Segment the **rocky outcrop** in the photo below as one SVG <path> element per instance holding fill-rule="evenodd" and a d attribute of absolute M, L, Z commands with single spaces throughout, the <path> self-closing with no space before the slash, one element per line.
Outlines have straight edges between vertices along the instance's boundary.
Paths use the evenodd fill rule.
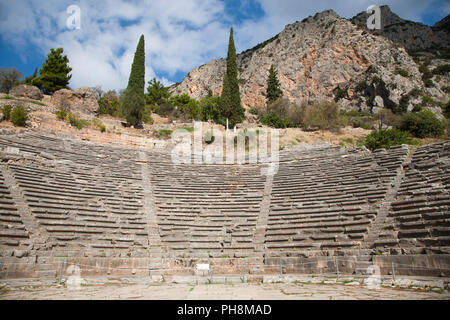
<path fill-rule="evenodd" d="M 65 89 L 61 89 L 57 91 L 52 95 L 51 99 L 51 103 L 56 107 L 70 110 L 71 111 L 77 111 L 90 114 L 98 112 L 98 102 L 96 96 L 89 87 L 82 87 L 75 90 Z"/>
<path fill-rule="evenodd" d="M 29 85 L 22 84 L 12 88 L 9 93 L 9 95 L 20 98 L 27 98 L 35 100 L 42 100 L 43 96 L 42 92 L 37 87 Z"/>
<path fill-rule="evenodd" d="M 393 41 L 401 44 L 409 50 L 420 50 L 432 48 L 447 48 L 450 44 L 450 35 L 448 26 L 450 17 L 448 16 L 441 21 L 437 23 L 434 27 L 430 27 L 423 24 L 402 19 L 390 10 L 389 6 L 381 6 L 381 30 L 374 30 L 369 32 L 379 34 Z M 362 12 L 350 20 L 360 27 L 367 30 L 367 21 L 369 14 L 365 12 Z"/>
<path fill-rule="evenodd" d="M 415 88 L 421 89 L 425 94 L 444 99 L 446 95 L 438 88 L 425 88 L 417 65 L 403 47 L 381 36 L 369 33 L 346 19 L 341 18 L 334 11 L 329 10 L 287 26 L 281 33 L 254 48 L 241 53 L 237 57 L 242 104 L 247 108 L 264 108 L 266 104 L 265 93 L 269 68 L 273 63 L 277 69 L 284 97 L 297 104 L 314 102 L 325 99 L 339 101 L 344 109 L 366 110 L 371 111 L 375 108 L 392 107 L 398 105 L 402 96 Z M 215 96 L 221 93 L 223 77 L 225 72 L 225 60 L 220 58 L 191 71 L 182 82 L 171 87 L 169 91 L 173 94 L 187 93 L 195 100 L 207 95 L 210 88 Z M 362 95 L 358 90 L 358 84 L 365 87 Z M 399 75 L 400 70 L 406 71 L 407 76 Z"/>

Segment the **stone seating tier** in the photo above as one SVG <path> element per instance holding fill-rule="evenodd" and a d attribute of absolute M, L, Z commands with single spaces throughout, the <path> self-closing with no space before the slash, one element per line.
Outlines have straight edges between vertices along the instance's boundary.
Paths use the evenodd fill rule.
<path fill-rule="evenodd" d="M 172 164 L 169 153 L 99 145 L 29 132 L 16 135 L 0 135 L 0 147 L 3 162 L 0 166 L 0 250 L 26 249 L 29 255 L 72 251 L 72 256 L 95 257 L 147 257 L 151 267 L 165 266 L 165 259 L 193 259 L 229 256 L 235 259 L 250 257 L 263 263 L 265 255 L 276 257 L 315 256 L 341 254 L 365 257 L 381 252 L 395 254 L 414 255 L 418 252 L 450 253 L 449 194 L 450 171 L 448 157 L 450 153 L 449 142 L 420 147 L 410 155 L 408 146 L 400 146 L 371 153 L 363 148 L 349 150 L 328 146 L 282 151 L 277 173 L 270 177 L 260 174 L 266 164 L 224 165 Z M 1 250 L 0 261 L 9 254 Z M 34 245 L 42 251 L 33 251 Z"/>

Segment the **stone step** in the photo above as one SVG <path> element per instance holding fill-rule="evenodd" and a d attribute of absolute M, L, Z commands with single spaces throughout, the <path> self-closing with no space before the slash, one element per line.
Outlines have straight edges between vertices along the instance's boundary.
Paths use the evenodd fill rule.
<path fill-rule="evenodd" d="M 56 270 L 37 270 L 37 272 L 39 276 L 39 278 L 44 279 L 51 280 L 55 280 L 56 278 L 56 274 L 57 274 Z"/>

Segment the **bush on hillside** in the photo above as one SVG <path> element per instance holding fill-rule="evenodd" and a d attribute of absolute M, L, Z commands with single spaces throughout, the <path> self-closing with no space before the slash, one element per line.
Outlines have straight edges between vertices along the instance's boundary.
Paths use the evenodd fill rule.
<path fill-rule="evenodd" d="M 380 110 L 376 115 L 375 113 L 375 118 L 380 121 L 383 125 L 392 127 L 396 127 L 400 125 L 401 120 L 401 116 L 397 115 L 392 112 L 392 110 L 384 108 Z"/>
<path fill-rule="evenodd" d="M 114 98 L 110 99 L 109 99 L 105 97 L 98 99 L 99 108 L 98 111 L 99 114 L 105 114 L 113 116 L 119 116 L 121 112 L 121 108 L 120 101 L 118 98 Z"/>
<path fill-rule="evenodd" d="M 438 137 L 442 135 L 445 130 L 445 126 L 440 120 L 436 118 L 435 114 L 427 110 L 416 113 L 408 113 L 403 116 L 400 126 L 401 130 L 409 132 L 418 138 L 433 137 Z"/>
<path fill-rule="evenodd" d="M 443 113 L 446 118 L 449 119 L 450 119 L 450 101 L 448 101 L 442 108 Z"/>
<path fill-rule="evenodd" d="M 64 110 L 58 110 L 56 113 L 57 120 L 58 119 L 64 121 L 66 120 L 67 116 L 67 112 Z"/>
<path fill-rule="evenodd" d="M 390 147 L 405 144 L 415 144 L 415 141 L 409 137 L 408 133 L 397 129 L 390 129 L 386 130 L 382 129 L 383 130 L 374 131 L 365 138 L 363 143 L 368 149 L 372 151 L 383 148 L 388 150 Z"/>
<path fill-rule="evenodd" d="M 335 130 L 339 130 L 341 126 L 339 106 L 334 102 L 324 101 L 314 105 L 310 106 L 306 108 L 303 120 L 303 127 L 306 129 Z"/>
<path fill-rule="evenodd" d="M 153 106 L 149 105 L 146 105 L 143 112 L 142 119 L 143 123 L 148 124 L 153 124 L 153 119 L 151 115 L 152 115 Z"/>
<path fill-rule="evenodd" d="M 348 112 L 341 112 L 341 122 L 343 122 L 342 118 L 343 119 L 347 119 L 347 123 L 349 124 L 354 128 L 361 128 L 369 130 L 373 129 L 375 121 L 374 117 L 369 113 L 367 112 L 350 111 Z M 342 124 L 346 124 L 346 123 L 342 123 Z"/>
<path fill-rule="evenodd" d="M 407 71 L 403 69 L 397 69 L 394 73 L 402 76 L 403 77 L 409 77 L 409 75 L 408 71 Z"/>
<path fill-rule="evenodd" d="M 171 136 L 173 132 L 172 130 L 168 129 L 162 129 L 155 132 L 154 133 L 157 138 L 165 139 L 169 139 Z"/>
<path fill-rule="evenodd" d="M 92 121 L 92 125 L 97 128 L 102 132 L 105 132 L 106 131 L 106 127 L 98 118 L 94 118 Z"/>
<path fill-rule="evenodd" d="M 250 114 L 255 115 L 259 115 L 259 110 L 256 108 L 251 108 L 249 111 Z"/>
<path fill-rule="evenodd" d="M 3 115 L 3 119 L 9 121 L 11 117 L 11 113 L 12 107 L 11 105 L 5 105 L 2 110 Z"/>
<path fill-rule="evenodd" d="M 301 126 L 303 117 L 304 115 L 305 107 L 296 105 L 292 103 L 287 99 L 281 98 L 269 104 L 266 111 L 262 113 L 260 122 L 264 124 L 269 126 L 273 126 L 277 125 L 278 128 L 293 127 L 297 127 Z"/>
<path fill-rule="evenodd" d="M 11 121 L 14 125 L 15 126 L 25 126 L 27 118 L 27 113 L 24 107 L 20 106 L 18 106 L 14 108 L 14 109 L 11 113 Z"/>
<path fill-rule="evenodd" d="M 78 129 L 81 129 L 89 126 L 89 122 L 85 120 L 79 118 L 75 115 L 71 113 L 68 113 L 67 118 L 68 118 L 68 122 L 74 127 Z"/>
<path fill-rule="evenodd" d="M 265 125 L 268 126 L 275 128 L 286 128 L 288 124 L 286 119 L 282 118 L 277 114 L 273 112 L 266 114 L 261 117 L 260 122 Z"/>
<path fill-rule="evenodd" d="M 446 75 L 450 73 L 450 64 L 444 64 L 446 65 L 441 65 L 435 68 L 432 73 L 436 75 Z"/>
<path fill-rule="evenodd" d="M 172 104 L 168 103 L 163 103 L 157 108 L 156 108 L 154 112 L 159 115 L 163 117 L 169 117 L 173 115 L 174 111 L 174 107 Z"/>

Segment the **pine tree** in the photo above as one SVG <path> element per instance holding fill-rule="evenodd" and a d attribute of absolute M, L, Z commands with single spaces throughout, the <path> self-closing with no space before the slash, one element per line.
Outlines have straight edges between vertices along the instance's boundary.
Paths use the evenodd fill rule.
<path fill-rule="evenodd" d="M 123 96 L 123 101 L 122 108 L 129 126 L 133 125 L 136 127 L 140 125 L 142 120 L 143 112 L 145 108 L 145 50 L 144 35 L 141 35 L 134 57 L 128 84 Z"/>
<path fill-rule="evenodd" d="M 219 108 L 220 113 L 223 118 L 228 118 L 230 126 L 232 127 L 238 123 L 241 123 L 244 117 L 245 111 L 241 104 L 238 79 L 236 56 L 236 52 L 233 35 L 233 28 L 231 28 L 230 33 L 226 73 L 224 77 L 222 94 L 220 99 Z"/>
<path fill-rule="evenodd" d="M 38 69 L 36 68 L 33 74 L 33 75 L 30 76 L 25 78 L 22 82 L 24 84 L 31 85 L 33 80 L 37 78 L 37 75 Z"/>
<path fill-rule="evenodd" d="M 48 93 L 52 93 L 60 89 L 66 88 L 72 76 L 68 74 L 73 70 L 68 66 L 69 60 L 66 55 L 62 55 L 63 51 L 64 51 L 63 48 L 51 49 L 51 52 L 47 55 L 47 59 L 44 63 L 42 68 L 39 70 L 40 76 L 32 80 L 32 84 L 42 89 Z"/>
<path fill-rule="evenodd" d="M 269 75 L 267 85 L 266 97 L 268 105 L 274 102 L 282 96 L 283 94 L 282 90 L 280 88 L 280 82 L 279 82 L 277 70 L 275 68 L 272 64 L 269 70 Z"/>
<path fill-rule="evenodd" d="M 154 105 L 158 105 L 158 106 L 165 102 L 170 96 L 170 94 L 168 90 L 161 82 L 156 80 L 156 78 L 154 78 L 148 82 L 149 86 L 147 88 L 147 94 L 145 95 L 146 101 L 147 104 Z"/>

